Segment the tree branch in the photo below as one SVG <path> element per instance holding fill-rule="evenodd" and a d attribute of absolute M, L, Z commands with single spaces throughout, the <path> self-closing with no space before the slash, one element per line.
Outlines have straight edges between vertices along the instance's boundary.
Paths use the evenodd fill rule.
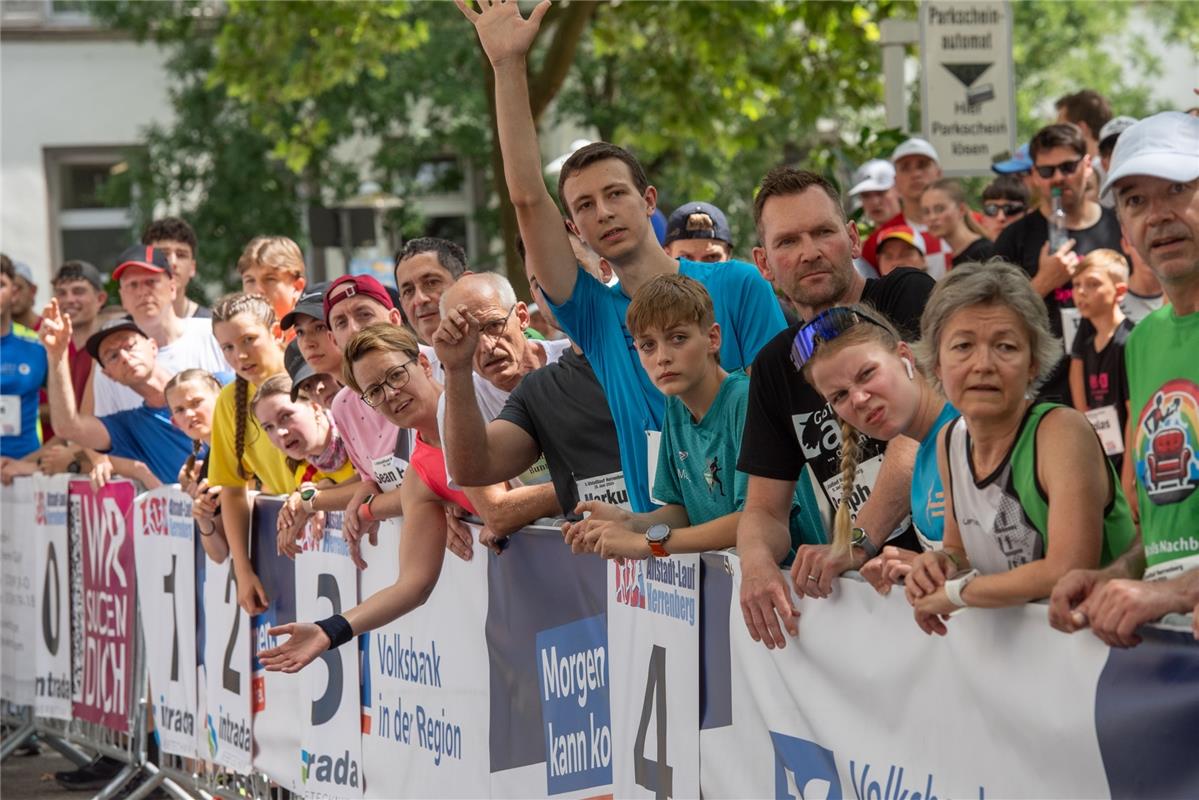
<path fill-rule="evenodd" d="M 562 6 L 562 16 L 555 29 L 540 68 L 529 80 L 531 109 L 535 121 L 539 121 L 541 115 L 560 89 L 573 63 L 579 40 L 600 4 L 591 0 L 574 0 L 567 6 Z"/>

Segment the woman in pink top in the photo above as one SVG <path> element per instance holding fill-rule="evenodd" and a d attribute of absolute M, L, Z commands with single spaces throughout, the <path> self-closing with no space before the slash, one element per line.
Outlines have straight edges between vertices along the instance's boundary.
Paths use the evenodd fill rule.
<path fill-rule="evenodd" d="M 327 650 L 350 641 L 355 635 L 383 626 L 424 603 L 438 581 L 446 546 L 446 503 L 456 503 L 490 521 L 492 513 L 503 517 L 504 495 L 510 495 L 502 483 L 487 487 L 460 489 L 449 486 L 435 415 L 443 387 L 433 379 L 430 361 L 420 353 L 416 339 L 408 329 L 392 324 L 375 324 L 354 335 L 345 346 L 344 377 L 348 387 L 398 427 L 416 431 L 407 469 L 399 488 L 376 495 L 369 495 L 358 509 L 360 519 L 371 522 L 404 514 L 406 535 L 401 537 L 399 560 L 404 565 L 396 582 L 348 611 L 313 623 L 294 623 L 271 628 L 270 636 L 289 635 L 287 642 L 258 654 L 259 661 L 270 671 L 296 672 Z"/>

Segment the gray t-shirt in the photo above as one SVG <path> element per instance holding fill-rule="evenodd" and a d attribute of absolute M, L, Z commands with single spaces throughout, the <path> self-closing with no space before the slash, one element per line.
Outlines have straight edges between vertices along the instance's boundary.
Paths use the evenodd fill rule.
<path fill-rule="evenodd" d="M 566 514 L 572 513 L 582 494 L 584 499 L 598 499 L 628 508 L 628 495 L 624 483 L 615 426 L 602 388 L 591 366 L 584 357 L 569 349 L 564 352 L 559 360 L 525 376 L 512 393 L 497 418 L 517 425 L 532 437 L 544 454 L 560 505 Z"/>

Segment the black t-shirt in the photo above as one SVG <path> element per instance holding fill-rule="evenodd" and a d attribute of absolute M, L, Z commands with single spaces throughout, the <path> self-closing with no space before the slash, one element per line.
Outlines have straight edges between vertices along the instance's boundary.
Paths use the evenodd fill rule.
<path fill-rule="evenodd" d="M 1004 229 L 995 244 L 994 256 L 1024 269 L 1031 279 L 1037 274 L 1041 249 L 1048 240 L 1048 220 L 1038 209 Z M 1112 210 L 1101 207 L 1100 219 L 1087 229 L 1068 229 L 1068 235 L 1076 241 L 1072 251 L 1081 256 L 1097 249 L 1106 248 L 1120 251 L 1121 231 L 1116 215 Z M 1057 337 L 1063 337 L 1063 312 L 1076 319 L 1078 314 L 1074 307 L 1071 282 L 1067 281 L 1044 297 L 1051 327 Z M 1071 404 L 1067 362 L 1065 356 L 1040 389 L 1038 400 Z M 1067 349 L 1072 343 L 1066 342 Z"/>
<path fill-rule="evenodd" d="M 952 261 L 954 266 L 964 263 L 975 262 L 984 262 L 990 259 L 994 253 L 994 242 L 984 237 L 976 240 L 960 253 L 955 254 Z"/>
<path fill-rule="evenodd" d="M 564 513 L 571 514 L 579 500 L 578 483 L 603 487 L 592 496 L 610 503 L 628 505 L 628 494 L 624 486 L 617 434 L 605 394 L 589 362 L 571 349 L 564 352 L 559 360 L 525 376 L 513 391 L 497 418 L 517 425 L 532 437 L 545 456 L 557 498 Z"/>
<path fill-rule="evenodd" d="M 1120 430 L 1125 430 L 1128 416 L 1128 403 L 1130 396 L 1124 358 L 1125 341 L 1135 326 L 1127 317 L 1115 330 L 1112 337 L 1101 351 L 1096 352 L 1094 345 L 1096 331 L 1089 324 L 1081 328 L 1075 340 L 1071 356 L 1082 361 L 1084 376 L 1084 386 L 1086 405 L 1089 410 L 1111 405 L 1115 406 Z M 1122 459 L 1119 455 L 1110 457 L 1113 463 L 1120 470 Z"/>
<path fill-rule="evenodd" d="M 737 469 L 752 475 L 787 481 L 809 480 L 810 493 L 801 486 L 802 496 L 815 496 L 826 520 L 838 504 L 840 493 L 841 426 L 834 412 L 814 388 L 805 381 L 790 359 L 791 344 L 801 325 L 790 326 L 765 345 L 753 362 L 745 428 Z M 867 279 L 861 300 L 887 316 L 910 342 L 919 335 L 920 318 L 935 281 L 925 272 L 910 268 L 898 268 L 881 279 Z M 861 436 L 858 483 L 849 507 L 855 513 L 870 494 L 887 443 Z M 906 535 L 893 543 L 919 550 L 913 534 L 909 543 Z"/>

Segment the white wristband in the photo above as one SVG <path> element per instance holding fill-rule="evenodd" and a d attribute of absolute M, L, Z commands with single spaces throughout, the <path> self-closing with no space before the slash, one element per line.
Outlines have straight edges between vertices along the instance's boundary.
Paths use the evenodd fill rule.
<path fill-rule="evenodd" d="M 962 591 L 979 573 L 977 569 L 973 569 L 968 572 L 945 582 L 944 587 L 947 599 L 955 606 L 959 608 L 966 608 L 969 604 L 962 598 Z"/>

